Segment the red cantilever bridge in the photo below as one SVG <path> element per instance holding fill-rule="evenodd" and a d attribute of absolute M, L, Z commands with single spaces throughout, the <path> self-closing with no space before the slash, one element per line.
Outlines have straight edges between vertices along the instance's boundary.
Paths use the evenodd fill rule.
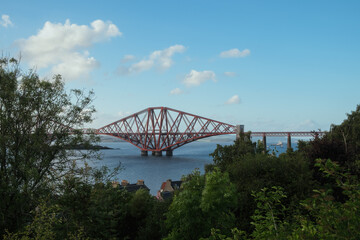
<path fill-rule="evenodd" d="M 148 155 L 148 151 L 151 151 L 154 155 L 161 156 L 164 150 L 167 156 L 172 156 L 173 150 L 186 144 L 203 138 L 220 135 L 231 134 L 239 134 L 243 129 L 243 125 L 232 125 L 207 118 L 165 107 L 152 107 L 133 114 L 96 130 L 95 133 L 98 134 L 113 136 L 119 138 L 128 142 L 139 148 L 144 156 Z M 291 136 L 309 136 L 322 135 L 324 132 L 252 132 L 252 136 L 262 136 L 266 146 L 266 136 L 288 136 L 288 147 L 291 146 Z"/>

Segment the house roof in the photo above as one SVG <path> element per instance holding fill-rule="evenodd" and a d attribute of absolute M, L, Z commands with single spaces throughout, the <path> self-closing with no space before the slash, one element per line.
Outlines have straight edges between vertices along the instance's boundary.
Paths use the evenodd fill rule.
<path fill-rule="evenodd" d="M 169 191 L 171 192 L 175 190 L 180 189 L 182 182 L 183 181 L 173 181 L 169 179 L 165 182 L 163 182 L 161 186 L 160 191 Z"/>

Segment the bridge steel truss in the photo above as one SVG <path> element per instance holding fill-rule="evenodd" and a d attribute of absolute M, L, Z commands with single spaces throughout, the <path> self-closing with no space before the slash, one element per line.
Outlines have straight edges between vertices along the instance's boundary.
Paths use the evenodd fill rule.
<path fill-rule="evenodd" d="M 148 155 L 149 150 L 155 155 L 162 156 L 162 151 L 166 151 L 166 155 L 171 156 L 173 150 L 186 144 L 203 138 L 220 135 L 231 134 L 239 134 L 240 129 L 236 126 L 177 110 L 165 107 L 154 107 L 148 108 L 95 130 L 96 134 L 108 135 L 119 138 L 128 142 L 140 149 L 143 155 Z M 262 137 L 265 147 L 267 137 L 287 137 L 287 147 L 291 149 L 291 137 L 317 137 L 322 136 L 325 132 L 318 131 L 304 132 L 251 132 L 251 136 L 256 137 Z M 92 130 L 83 129 L 84 133 L 88 131 L 93 132 Z"/>
<path fill-rule="evenodd" d="M 155 155 L 161 155 L 162 151 L 166 151 L 167 156 L 171 156 L 173 150 L 186 144 L 196 140 L 217 135 L 232 134 L 236 133 L 236 126 L 217 121 L 166 107 L 155 107 L 148 108 L 105 126 L 96 130 L 96 134 L 110 135 L 124 140 L 132 144 L 137 147 L 142 151 L 142 155 L 146 155 L 149 150 Z"/>
<path fill-rule="evenodd" d="M 293 132 L 251 132 L 251 136 L 262 137 L 264 146 L 266 146 L 266 137 L 282 137 L 287 136 L 287 148 L 291 148 L 291 138 L 292 136 L 297 137 L 312 137 L 316 138 L 324 135 L 325 133 L 326 132 L 318 131 L 312 131 L 308 132 L 304 131 L 295 131 Z"/>
<path fill-rule="evenodd" d="M 260 136 L 277 137 L 287 136 L 302 137 L 316 137 L 321 136 L 326 132 L 316 131 L 307 131 L 309 132 L 303 131 L 294 131 L 292 132 L 251 132 L 251 136 L 262 137 Z"/>

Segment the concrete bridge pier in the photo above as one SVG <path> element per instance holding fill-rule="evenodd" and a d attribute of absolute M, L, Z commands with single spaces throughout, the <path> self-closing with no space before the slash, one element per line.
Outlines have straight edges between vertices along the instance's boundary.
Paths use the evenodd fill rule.
<path fill-rule="evenodd" d="M 243 133 L 244 135 L 244 125 L 236 125 L 236 140 L 240 139 L 240 137 Z"/>
<path fill-rule="evenodd" d="M 288 133 L 287 144 L 287 149 L 291 149 L 291 133 Z"/>
<path fill-rule="evenodd" d="M 162 156 L 162 151 L 155 151 L 153 152 L 155 156 Z"/>
<path fill-rule="evenodd" d="M 148 151 L 141 150 L 141 156 L 148 156 Z"/>
<path fill-rule="evenodd" d="M 266 153 L 267 148 L 266 135 L 264 132 L 263 136 L 263 140 L 262 141 L 264 146 L 264 150 Z"/>

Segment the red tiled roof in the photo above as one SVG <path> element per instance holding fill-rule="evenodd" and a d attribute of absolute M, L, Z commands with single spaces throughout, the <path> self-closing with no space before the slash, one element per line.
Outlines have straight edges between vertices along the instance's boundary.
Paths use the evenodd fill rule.
<path fill-rule="evenodd" d="M 164 190 L 166 183 L 167 182 L 163 182 L 160 189 Z"/>

